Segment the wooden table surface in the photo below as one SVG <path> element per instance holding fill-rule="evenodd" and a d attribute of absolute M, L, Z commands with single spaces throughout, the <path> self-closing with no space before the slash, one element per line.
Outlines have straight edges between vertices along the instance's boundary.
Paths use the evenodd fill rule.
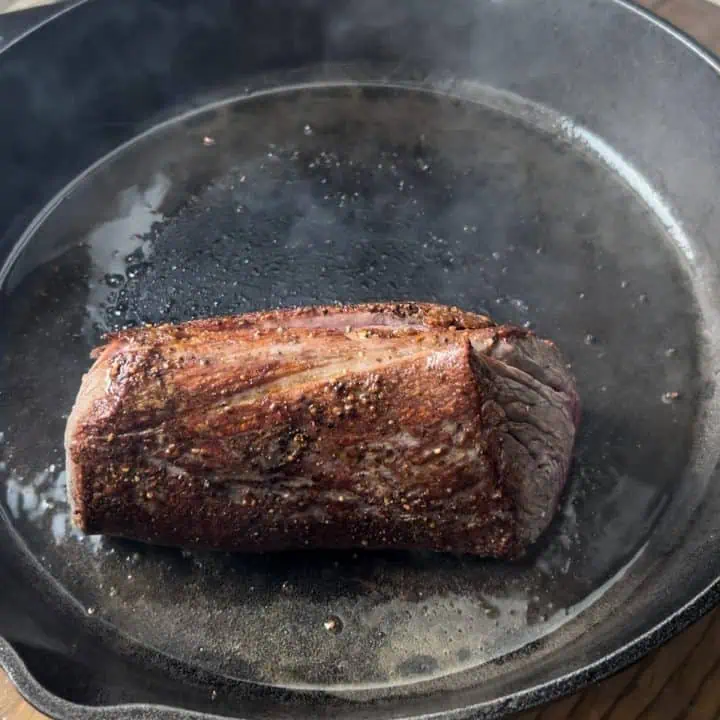
<path fill-rule="evenodd" d="M 630 668 L 575 695 L 518 716 L 513 720 L 720 720 L 720 608 L 712 613 L 664 646 Z M 683 29 L 720 55 L 720 0 L 638 0 L 643 4 Z M 43 720 L 44 716 L 29 705 L 16 691 L 0 669 L 0 720 Z M 0 11 L 43 4 L 44 0 L 0 0 Z"/>

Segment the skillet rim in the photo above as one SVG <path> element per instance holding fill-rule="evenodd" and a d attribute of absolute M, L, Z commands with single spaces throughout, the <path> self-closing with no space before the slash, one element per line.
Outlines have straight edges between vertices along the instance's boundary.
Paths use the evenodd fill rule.
<path fill-rule="evenodd" d="M 404 717 L 397 720 L 467 720 L 474 718 L 490 720 L 530 709 L 577 692 L 625 669 L 664 644 L 720 605 L 720 575 L 701 591 L 653 627 L 600 659 L 554 679 L 508 695 L 455 710 Z M 0 635 L 0 666 L 21 696 L 35 709 L 51 717 L 73 720 L 128 720 L 132 718 L 149 717 L 159 720 L 210 720 L 227 716 L 156 704 L 140 703 L 100 706 L 82 705 L 65 700 L 46 689 L 33 675 L 9 642 Z M 720 57 L 700 44 L 686 32 L 632 0 L 606 0 L 642 17 L 683 44 L 720 76 Z M 46 6 L 44 17 L 20 32 L 0 47 L 0 62 L 5 52 L 36 31 L 63 15 L 92 2 L 92 0 L 71 0 L 60 7 Z M 237 716 L 235 720 L 251 720 Z"/>

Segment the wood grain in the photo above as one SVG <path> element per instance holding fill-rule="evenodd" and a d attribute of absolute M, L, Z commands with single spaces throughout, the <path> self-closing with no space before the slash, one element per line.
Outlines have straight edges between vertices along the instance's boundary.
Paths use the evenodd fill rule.
<path fill-rule="evenodd" d="M 717 663 L 720 659 L 720 612 L 716 611 L 691 627 L 672 641 L 622 673 L 592 686 L 572 697 L 549 705 L 539 710 L 519 715 L 515 720 L 631 720 L 694 720 L 701 717 L 716 720 L 720 715 L 720 684 L 710 688 L 716 678 L 720 681 L 720 674 Z"/>
<path fill-rule="evenodd" d="M 40 713 L 25 701 L 16 690 L 7 676 L 0 670 L 0 720 L 41 720 L 46 717 Z"/>
<path fill-rule="evenodd" d="M 690 34 L 702 44 L 720 55 L 720 13 L 717 6 L 704 0 L 666 0 L 654 8 L 654 12 Z M 720 6 L 720 0 L 717 1 Z"/>
<path fill-rule="evenodd" d="M 582 692 L 533 711 L 516 716 L 515 720 L 720 720 L 720 608 L 664 646 L 624 672 L 588 688 Z M 640 0 L 643 4 L 695 37 L 703 44 L 720 55 L 720 0 Z M 41 720 L 45 717 L 23 700 L 6 676 L 0 670 L 0 720 Z M 37 0 L 17 0 L 17 5 L 28 6 L 42 3 Z M 0 10 L 4 3 L 0 0 Z"/>

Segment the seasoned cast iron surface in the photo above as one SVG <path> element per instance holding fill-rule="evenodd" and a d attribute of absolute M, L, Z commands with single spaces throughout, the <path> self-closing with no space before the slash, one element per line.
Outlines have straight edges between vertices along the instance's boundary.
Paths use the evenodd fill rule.
<path fill-rule="evenodd" d="M 468 668 L 521 647 L 566 623 L 634 557 L 688 458 L 694 400 L 695 310 L 677 257 L 642 204 L 601 164 L 521 121 L 478 106 L 400 90 L 317 88 L 240 101 L 171 126 L 140 141 L 80 184 L 39 229 L 5 282 L 9 295 L 2 330 L 8 342 L 1 373 L 17 388 L 2 406 L 6 508 L 31 549 L 91 615 L 145 645 L 217 673 L 274 684 L 338 687 L 412 682 Z M 298 555 L 262 558 L 189 554 L 80 535 L 68 525 L 61 433 L 91 347 L 105 330 L 145 321 L 179 320 L 291 303 L 370 300 L 384 297 L 454 303 L 554 336 L 572 362 L 585 408 L 570 485 L 558 521 L 535 556 L 521 565 L 499 565 L 453 556 L 360 554 Z"/>

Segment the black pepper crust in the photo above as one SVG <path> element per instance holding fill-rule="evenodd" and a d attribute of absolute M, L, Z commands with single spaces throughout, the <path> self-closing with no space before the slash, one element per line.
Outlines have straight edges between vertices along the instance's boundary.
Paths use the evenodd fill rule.
<path fill-rule="evenodd" d="M 578 418 L 578 399 L 574 381 L 555 346 L 522 328 L 496 325 L 490 318 L 443 306 L 415 302 L 289 309 L 130 330 L 110 336 L 107 343 L 93 352 L 95 363 L 84 378 L 66 429 L 67 467 L 74 522 L 86 532 L 121 536 L 164 545 L 258 552 L 303 548 L 382 548 L 451 551 L 510 558 L 519 556 L 549 525 L 566 477 Z"/>

